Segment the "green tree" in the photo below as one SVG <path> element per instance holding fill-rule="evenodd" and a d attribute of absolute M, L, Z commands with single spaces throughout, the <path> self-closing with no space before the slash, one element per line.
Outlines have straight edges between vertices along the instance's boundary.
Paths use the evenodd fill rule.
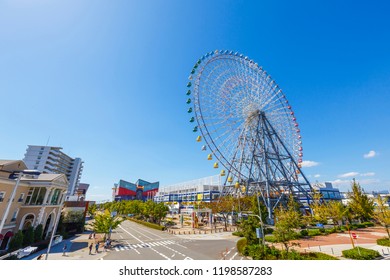
<path fill-rule="evenodd" d="M 97 209 L 97 205 L 95 203 L 93 204 L 89 204 L 88 207 L 88 211 L 87 209 L 88 214 L 92 217 L 94 216 Z"/>
<path fill-rule="evenodd" d="M 385 205 L 386 203 L 385 199 L 380 196 L 378 196 L 375 201 L 377 205 L 376 205 L 374 213 L 374 217 L 377 221 L 379 223 L 383 226 L 384 226 L 388 235 L 389 240 L 390 238 L 390 234 L 389 230 L 390 224 L 390 207 Z"/>
<path fill-rule="evenodd" d="M 95 232 L 100 233 L 104 233 L 104 239 L 106 239 L 106 235 L 110 236 L 110 230 L 114 230 L 115 229 L 122 223 L 123 219 L 116 217 L 111 216 L 111 212 L 109 210 L 105 210 L 104 212 L 97 213 L 94 220 L 91 224 L 92 227 Z"/>
<path fill-rule="evenodd" d="M 221 215 L 223 217 L 225 232 L 227 229 L 227 225 L 228 217 L 232 212 L 236 203 L 235 204 L 235 199 L 231 196 L 222 196 L 218 201 L 214 201 L 210 202 L 208 206 L 212 211 L 212 213 Z"/>
<path fill-rule="evenodd" d="M 10 241 L 8 249 L 9 253 L 10 252 L 14 251 L 22 247 L 23 245 L 23 241 L 24 235 L 22 231 L 20 229 L 13 237 Z"/>
<path fill-rule="evenodd" d="M 34 229 L 34 242 L 38 242 L 42 240 L 43 232 L 43 226 L 44 225 L 40 224 Z"/>
<path fill-rule="evenodd" d="M 310 206 L 313 212 L 313 216 L 312 217 L 315 222 L 326 223 L 328 214 L 327 212 L 327 208 L 322 199 L 322 195 L 319 191 L 315 190 L 314 189 L 312 202 Z"/>
<path fill-rule="evenodd" d="M 165 203 L 159 202 L 161 203 L 154 203 L 153 212 L 153 216 L 155 223 L 160 224 L 161 220 L 166 216 L 169 211 L 169 207 L 164 204 Z"/>
<path fill-rule="evenodd" d="M 374 202 L 364 193 L 364 189 L 362 189 L 360 185 L 354 179 L 352 183 L 352 191 L 348 193 L 348 197 L 350 200 L 348 206 L 351 210 L 354 216 L 354 218 L 359 219 L 359 222 L 363 221 L 367 221 L 373 217 L 374 211 Z"/>
<path fill-rule="evenodd" d="M 296 230 L 300 228 L 302 221 L 302 215 L 298 209 L 298 207 L 292 196 L 290 196 L 289 201 L 286 208 L 281 206 L 275 211 L 275 219 L 276 217 L 275 228 L 273 234 L 277 242 L 282 243 L 285 248 L 286 254 L 288 256 L 289 248 L 298 244 L 289 242 L 297 238 L 297 234 Z"/>
<path fill-rule="evenodd" d="M 31 225 L 30 228 L 29 226 L 25 232 L 24 231 L 23 246 L 27 246 L 32 244 L 34 241 L 34 229 Z"/>
<path fill-rule="evenodd" d="M 332 220 L 334 227 L 339 226 L 341 225 L 344 217 L 346 217 L 346 213 L 347 209 L 342 203 L 341 201 L 336 201 L 332 200 L 332 201 L 327 202 L 325 206 L 326 206 L 326 210 L 328 218 L 332 219 Z"/>

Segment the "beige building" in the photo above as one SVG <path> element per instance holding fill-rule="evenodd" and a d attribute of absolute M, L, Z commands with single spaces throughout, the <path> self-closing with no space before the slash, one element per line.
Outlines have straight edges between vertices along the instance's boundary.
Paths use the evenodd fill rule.
<path fill-rule="evenodd" d="M 57 216 L 61 210 L 62 204 L 65 198 L 68 185 L 67 177 L 62 174 L 47 174 L 31 175 L 25 174 L 21 176 L 20 182 L 11 201 L 11 197 L 16 185 L 18 174 L 28 168 L 22 160 L 0 160 L 0 250 L 5 250 L 14 234 L 19 230 L 24 230 L 31 226 L 35 227 L 41 223 L 44 229 L 43 238 L 49 237 L 57 220 Z"/>

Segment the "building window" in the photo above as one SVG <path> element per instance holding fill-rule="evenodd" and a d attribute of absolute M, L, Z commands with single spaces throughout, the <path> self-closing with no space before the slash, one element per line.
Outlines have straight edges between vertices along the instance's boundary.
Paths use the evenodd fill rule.
<path fill-rule="evenodd" d="M 3 201 L 5 196 L 5 192 L 0 192 L 0 202 L 2 202 Z"/>
<path fill-rule="evenodd" d="M 17 209 L 14 213 L 11 219 L 11 222 L 15 222 L 19 211 L 19 209 Z"/>
<path fill-rule="evenodd" d="M 30 204 L 30 203 L 34 189 L 32 188 L 30 188 L 26 198 L 25 204 Z"/>
<path fill-rule="evenodd" d="M 58 189 L 57 188 L 54 192 L 53 197 L 52 195 L 51 203 L 49 204 L 56 205 L 58 202 L 59 197 L 60 193 L 60 190 Z"/>
<path fill-rule="evenodd" d="M 39 164 L 40 163 L 39 159 L 37 162 L 36 160 L 36 164 Z"/>

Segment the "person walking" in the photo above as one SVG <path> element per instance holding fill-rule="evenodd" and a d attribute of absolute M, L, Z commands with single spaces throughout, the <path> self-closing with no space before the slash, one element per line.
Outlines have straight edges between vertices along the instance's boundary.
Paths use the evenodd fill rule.
<path fill-rule="evenodd" d="M 89 246 L 89 255 L 92 255 L 92 250 L 93 246 L 92 241 Z"/>
<path fill-rule="evenodd" d="M 99 242 L 96 242 L 95 249 L 95 253 L 99 253 L 98 248 L 99 250 Z"/>
<path fill-rule="evenodd" d="M 62 256 L 66 256 L 67 246 L 66 242 L 63 247 L 63 252 Z"/>

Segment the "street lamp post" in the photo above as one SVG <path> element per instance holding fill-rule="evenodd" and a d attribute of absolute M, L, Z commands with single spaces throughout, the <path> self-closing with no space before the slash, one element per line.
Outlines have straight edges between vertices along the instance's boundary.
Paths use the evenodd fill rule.
<path fill-rule="evenodd" d="M 46 254 L 45 259 L 46 261 L 48 258 L 48 257 L 52 244 L 54 236 L 58 226 L 61 214 L 61 212 L 64 200 L 65 200 L 65 195 L 66 191 L 65 191 L 63 192 L 62 193 L 62 200 L 59 207 L 58 212 L 54 226 L 52 231 L 51 234 L 50 240 Z"/>
<path fill-rule="evenodd" d="M 28 175 L 40 175 L 38 174 L 42 173 L 36 170 L 22 170 L 24 171 L 20 171 L 16 180 L 16 182 L 10 198 L 7 205 L 6 209 L 1 220 L 0 227 L 0 233 L 2 232 L 5 222 L 6 219 L 9 213 L 9 211 L 15 196 L 20 183 L 21 179 L 25 174 Z"/>

